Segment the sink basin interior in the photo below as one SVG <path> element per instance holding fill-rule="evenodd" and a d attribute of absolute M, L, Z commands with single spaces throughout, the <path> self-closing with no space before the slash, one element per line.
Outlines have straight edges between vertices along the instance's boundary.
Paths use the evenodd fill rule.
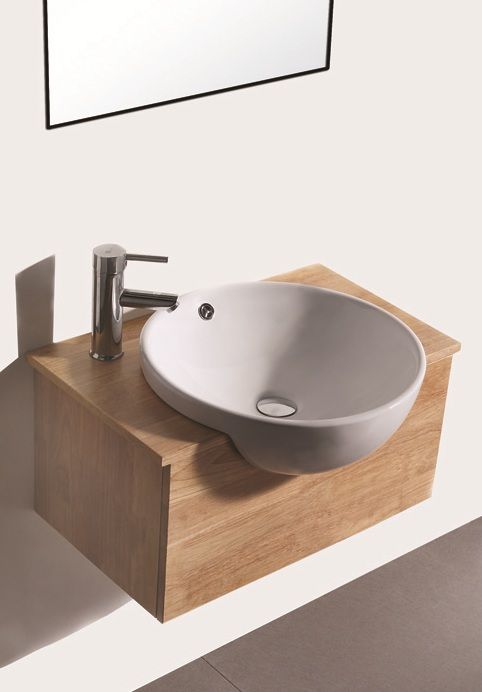
<path fill-rule="evenodd" d="M 151 330 L 158 329 L 163 336 L 146 346 L 147 355 L 166 387 L 222 410 L 249 417 L 264 417 L 258 406 L 259 400 L 273 398 L 292 402 L 296 410 L 289 415 L 273 418 L 286 425 L 298 421 L 321 421 L 356 416 L 393 403 L 423 377 L 424 354 L 420 344 L 411 331 L 398 319 L 364 301 L 321 288 L 288 284 L 262 282 L 249 284 L 237 284 L 182 295 L 177 309 L 171 312 L 159 311 L 145 326 L 144 345 Z M 209 321 L 199 318 L 198 309 L 205 301 L 214 307 L 214 316 Z"/>

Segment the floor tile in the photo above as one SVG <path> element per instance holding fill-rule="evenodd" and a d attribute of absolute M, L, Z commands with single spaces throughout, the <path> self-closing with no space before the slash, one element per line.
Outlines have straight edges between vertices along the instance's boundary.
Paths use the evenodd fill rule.
<path fill-rule="evenodd" d="M 227 681 L 206 662 L 202 659 L 199 659 L 139 689 L 138 692 L 236 692 L 236 688 Z"/>
<path fill-rule="evenodd" d="M 482 518 L 418 549 L 213 652 L 205 658 L 242 692 L 482 692 Z"/>

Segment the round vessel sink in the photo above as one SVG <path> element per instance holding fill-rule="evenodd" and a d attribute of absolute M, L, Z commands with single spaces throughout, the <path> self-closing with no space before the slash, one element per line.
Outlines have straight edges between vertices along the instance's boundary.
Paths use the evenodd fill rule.
<path fill-rule="evenodd" d="M 425 355 L 420 341 L 406 325 L 387 312 L 367 302 L 335 291 L 304 285 L 273 282 L 255 282 L 229 285 L 192 292 L 180 297 L 175 310 L 158 310 L 145 324 L 140 340 L 141 364 L 147 381 L 157 395 L 178 411 L 196 421 L 228 434 L 241 454 L 253 465 L 277 473 L 293 475 L 327 471 L 353 462 L 371 453 L 389 439 L 405 419 L 417 396 L 425 374 Z"/>

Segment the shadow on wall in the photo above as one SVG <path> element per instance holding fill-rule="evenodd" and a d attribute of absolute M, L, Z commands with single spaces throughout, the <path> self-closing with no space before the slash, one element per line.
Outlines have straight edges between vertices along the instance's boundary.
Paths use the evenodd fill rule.
<path fill-rule="evenodd" d="M 20 357 L 0 373 L 0 667 L 59 639 L 111 612 L 129 600 L 127 596 L 33 511 L 33 372 L 22 357 L 26 351 L 53 342 L 53 310 L 55 258 L 49 257 L 17 274 L 16 279 L 18 346 Z"/>

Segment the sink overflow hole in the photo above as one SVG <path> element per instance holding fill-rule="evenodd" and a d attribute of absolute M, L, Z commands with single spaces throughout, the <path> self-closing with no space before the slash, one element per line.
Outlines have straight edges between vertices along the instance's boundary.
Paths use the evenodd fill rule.
<path fill-rule="evenodd" d="M 213 318 L 214 314 L 214 307 L 209 303 L 202 303 L 198 309 L 198 313 L 200 317 L 204 320 L 210 320 Z"/>
<path fill-rule="evenodd" d="M 293 415 L 297 410 L 297 406 L 292 402 L 286 399 L 278 397 L 271 397 L 267 398 L 264 398 L 258 401 L 257 406 L 257 410 L 265 416 L 279 418 L 287 417 Z"/>

